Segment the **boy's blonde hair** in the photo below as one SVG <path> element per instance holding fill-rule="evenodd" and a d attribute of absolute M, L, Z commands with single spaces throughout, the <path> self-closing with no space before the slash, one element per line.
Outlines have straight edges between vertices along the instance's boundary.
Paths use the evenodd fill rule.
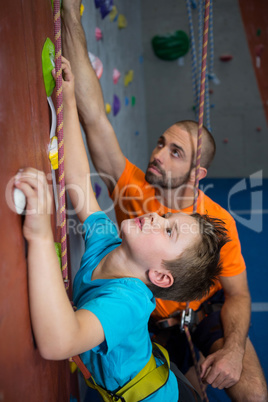
<path fill-rule="evenodd" d="M 200 299 L 208 293 L 210 288 L 217 279 L 221 272 L 220 255 L 220 250 L 229 240 L 226 229 L 222 220 L 210 217 L 207 215 L 202 215 L 195 213 L 190 216 L 195 218 L 199 224 L 200 238 L 192 246 L 185 249 L 179 257 L 170 261 L 162 261 L 165 268 L 170 271 L 174 279 L 173 285 L 168 288 L 162 288 L 150 283 L 148 286 L 153 293 L 155 297 L 163 299 L 172 300 L 182 302 Z"/>

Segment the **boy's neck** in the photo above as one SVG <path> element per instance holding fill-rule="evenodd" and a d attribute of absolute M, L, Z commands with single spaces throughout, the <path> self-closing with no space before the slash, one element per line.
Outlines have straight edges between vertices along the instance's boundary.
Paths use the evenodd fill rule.
<path fill-rule="evenodd" d="M 137 270 L 136 266 L 126 255 L 122 247 L 119 246 L 108 254 L 102 259 L 98 265 L 94 270 L 92 274 L 92 280 L 99 279 L 114 279 L 130 277 L 139 279 L 146 283 L 146 275 L 141 272 Z"/>

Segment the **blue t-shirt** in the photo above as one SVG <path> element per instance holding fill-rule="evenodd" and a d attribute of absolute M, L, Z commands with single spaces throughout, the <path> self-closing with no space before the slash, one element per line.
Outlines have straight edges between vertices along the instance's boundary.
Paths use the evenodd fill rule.
<path fill-rule="evenodd" d="M 122 243 L 114 223 L 102 212 L 96 212 L 88 217 L 84 223 L 85 241 L 85 252 L 82 258 L 80 268 L 74 280 L 74 302 L 78 309 L 86 309 L 95 314 L 101 323 L 105 336 L 105 341 L 93 349 L 82 354 L 81 358 L 91 373 L 96 383 L 111 391 L 123 386 L 133 378 L 146 364 L 149 360 L 152 352 L 152 347 L 148 329 L 148 320 L 155 307 L 155 300 L 151 291 L 142 281 L 136 278 L 103 279 L 91 280 L 92 273 L 104 257 Z M 165 386 L 152 395 L 145 399 L 145 401 L 170 402 L 178 402 L 178 385 L 175 375 L 171 372 Z M 161 361 L 156 359 L 157 365 L 162 365 Z"/>

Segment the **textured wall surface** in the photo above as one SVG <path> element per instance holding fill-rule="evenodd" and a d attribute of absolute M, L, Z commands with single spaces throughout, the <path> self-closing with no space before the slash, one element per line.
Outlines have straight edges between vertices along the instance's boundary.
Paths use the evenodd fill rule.
<path fill-rule="evenodd" d="M 1 78 L 0 82 L 1 96 L 0 109 L 1 155 L 1 187 L 0 208 L 1 224 L 0 228 L 1 248 L 0 315 L 0 365 L 0 400 L 9 402 L 24 401 L 30 402 L 43 401 L 59 402 L 69 400 L 70 391 L 69 382 L 70 375 L 68 362 L 50 362 L 41 358 L 35 343 L 30 321 L 27 277 L 26 245 L 22 233 L 23 218 L 15 213 L 8 207 L 5 197 L 5 192 L 10 179 L 20 168 L 31 166 L 49 173 L 48 149 L 50 126 L 50 117 L 43 80 L 41 58 L 42 48 L 47 37 L 53 38 L 53 19 L 50 1 L 33 0 L 25 2 L 17 0 L 13 2 L 4 2 L 1 6 L 0 22 L 1 32 L 0 57 Z M 11 187 L 6 194 L 11 194 Z"/>
<path fill-rule="evenodd" d="M 259 92 L 240 12 L 238 1 L 226 0 L 214 2 L 214 49 L 215 53 L 214 72 L 221 82 L 217 86 L 210 81 L 210 88 L 214 91 L 210 97 L 211 111 L 211 128 L 217 144 L 217 154 L 209 173 L 210 177 L 243 177 L 264 168 L 267 176 L 268 161 L 266 155 L 268 140 L 268 130 L 261 98 Z M 193 110 L 193 96 L 191 76 L 191 58 L 190 51 L 184 58 L 184 66 L 178 66 L 177 61 L 164 61 L 157 58 L 152 49 L 151 40 L 154 35 L 164 35 L 181 29 L 189 34 L 188 20 L 185 1 L 169 0 L 147 0 L 142 3 L 142 23 L 144 58 L 148 138 L 149 154 L 153 148 L 159 135 L 168 127 L 176 121 L 186 119 L 196 119 Z M 196 45 L 198 50 L 198 25 L 197 10 L 192 10 Z M 218 59 L 222 54 L 230 54 L 234 58 L 230 61 L 224 63 Z M 261 127 L 261 131 L 256 131 L 257 127 Z M 260 38 L 261 44 L 264 39 Z"/>

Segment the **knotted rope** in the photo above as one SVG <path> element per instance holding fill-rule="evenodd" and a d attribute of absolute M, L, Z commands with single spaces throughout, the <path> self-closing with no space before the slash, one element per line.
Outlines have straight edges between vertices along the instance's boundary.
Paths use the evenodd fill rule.
<path fill-rule="evenodd" d="M 56 86 L 56 103 L 57 125 L 58 148 L 59 190 L 59 203 L 60 225 L 61 249 L 62 273 L 65 287 L 67 290 L 69 286 L 67 262 L 67 244 L 66 215 L 65 192 L 64 160 L 64 152 L 63 129 L 63 103 L 62 80 L 61 51 L 61 27 L 60 4 L 60 0 L 54 0 L 53 14 L 54 18 L 54 29 L 55 51 Z"/>

